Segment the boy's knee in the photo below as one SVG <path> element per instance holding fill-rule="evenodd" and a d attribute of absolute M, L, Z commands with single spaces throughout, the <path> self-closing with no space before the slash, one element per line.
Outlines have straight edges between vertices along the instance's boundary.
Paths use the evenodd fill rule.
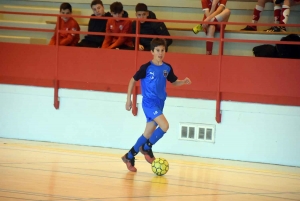
<path fill-rule="evenodd" d="M 163 125 L 159 127 L 165 132 L 167 132 L 169 128 L 169 123 L 167 122 Z"/>
<path fill-rule="evenodd" d="M 231 13 L 231 11 L 227 8 L 223 11 L 228 15 L 232 14 Z"/>

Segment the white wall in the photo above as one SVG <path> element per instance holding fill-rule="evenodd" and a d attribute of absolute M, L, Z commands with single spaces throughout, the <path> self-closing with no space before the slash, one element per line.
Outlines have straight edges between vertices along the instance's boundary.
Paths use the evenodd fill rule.
<path fill-rule="evenodd" d="M 222 121 L 220 125 L 215 122 L 215 101 L 195 99 L 174 98 L 168 97 L 164 112 L 170 124 L 169 132 L 154 147 L 154 152 L 162 152 L 207 157 L 257 162 L 278 164 L 294 166 L 300 166 L 300 148 L 299 144 L 300 138 L 300 107 L 294 107 L 258 104 L 227 102 L 222 102 Z M 53 89 L 46 88 L 10 85 L 0 85 L 0 137 L 56 142 L 127 149 L 131 148 L 144 129 L 145 119 L 140 103 L 142 98 L 138 96 L 138 116 L 134 117 L 131 113 L 124 109 L 126 94 L 60 89 L 59 93 L 60 99 L 60 110 L 55 110 L 53 106 Z M 215 143 L 210 143 L 179 140 L 179 122 L 212 124 L 216 125 Z"/>

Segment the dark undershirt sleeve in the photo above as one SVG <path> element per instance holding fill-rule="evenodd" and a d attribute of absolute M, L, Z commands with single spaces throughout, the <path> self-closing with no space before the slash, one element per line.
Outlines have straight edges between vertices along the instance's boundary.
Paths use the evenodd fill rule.
<path fill-rule="evenodd" d="M 135 81 L 137 81 L 146 77 L 146 71 L 149 65 L 150 65 L 150 61 L 149 63 L 142 65 L 138 71 L 137 71 L 133 77 Z"/>
<path fill-rule="evenodd" d="M 173 68 L 172 69 L 171 65 L 168 64 L 168 67 L 169 65 L 171 69 L 167 77 L 167 80 L 172 83 L 176 81 L 178 78 L 174 73 Z"/>

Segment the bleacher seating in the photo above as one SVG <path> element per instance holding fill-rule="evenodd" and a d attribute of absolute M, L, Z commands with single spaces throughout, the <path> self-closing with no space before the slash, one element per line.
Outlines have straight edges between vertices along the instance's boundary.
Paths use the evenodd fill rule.
<path fill-rule="evenodd" d="M 154 1 L 149 4 L 149 8 L 155 12 L 159 19 L 197 20 L 202 20 L 202 12 L 200 2 L 191 1 L 185 3 L 184 7 L 179 3 L 182 1 L 175 1 L 171 6 L 167 6 L 162 3 L 157 7 Z M 4 0 L 0 2 L 0 10 L 5 11 L 41 13 L 57 14 L 59 5 L 63 1 L 55 0 L 50 0 L 42 2 L 38 1 L 27 1 L 23 0 L 13 1 Z M 54 29 L 56 17 L 18 15 L 0 14 L 0 26 L 8 26 L 34 28 Z M 256 1 L 252 0 L 242 1 L 234 0 L 236 1 L 229 1 L 227 7 L 232 10 L 230 22 L 243 22 L 247 23 L 251 21 L 252 12 Z M 259 31 L 257 32 L 241 32 L 238 30 L 244 26 L 241 25 L 237 26 L 229 25 L 226 27 L 225 38 L 251 39 L 280 40 L 282 33 L 266 33 Z M 53 33 L 42 32 L 22 31 L 15 31 L 0 29 L 0 35 L 4 41 L 19 41 L 14 39 L 20 37 L 31 38 L 27 41 L 44 41 L 38 44 L 47 44 Z M 175 40 L 168 51 L 172 52 L 193 53 L 205 53 L 205 41 L 193 41 Z M 166 23 L 170 30 L 171 35 L 176 36 L 181 36 L 204 37 L 204 33 L 195 34 L 190 30 L 195 24 L 173 23 Z M 234 54 L 248 56 L 252 55 L 251 49 L 258 44 L 246 44 L 225 43 L 224 54 Z M 89 6 L 89 2 L 80 4 L 69 1 L 73 6 L 73 14 L 89 16 L 91 14 L 91 10 Z M 273 18 L 272 13 L 273 11 L 272 4 L 268 3 L 261 17 L 261 22 L 267 23 L 271 23 Z M 288 23 L 300 23 L 299 18 L 300 6 L 293 7 Z M 134 6 L 131 2 L 123 2 L 130 17 L 135 18 Z M 78 18 L 77 20 L 81 26 L 81 31 L 87 31 L 88 18 Z M 113 1 L 104 1 L 106 11 L 109 11 L 109 4 Z M 218 43 L 216 41 L 213 54 L 218 54 Z M 300 29 L 288 28 L 290 30 L 298 32 Z M 266 27 L 259 27 L 260 31 Z M 220 36 L 216 33 L 216 37 Z M 12 39 L 8 39 L 11 35 Z"/>

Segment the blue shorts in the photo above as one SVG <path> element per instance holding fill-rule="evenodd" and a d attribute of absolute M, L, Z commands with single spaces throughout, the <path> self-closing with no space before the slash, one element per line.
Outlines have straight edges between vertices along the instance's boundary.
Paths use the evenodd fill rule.
<path fill-rule="evenodd" d="M 148 100 L 143 98 L 142 104 L 143 110 L 145 114 L 147 123 L 153 121 L 154 121 L 155 118 L 163 114 L 164 103 L 165 102 L 159 99 L 155 100 Z"/>

